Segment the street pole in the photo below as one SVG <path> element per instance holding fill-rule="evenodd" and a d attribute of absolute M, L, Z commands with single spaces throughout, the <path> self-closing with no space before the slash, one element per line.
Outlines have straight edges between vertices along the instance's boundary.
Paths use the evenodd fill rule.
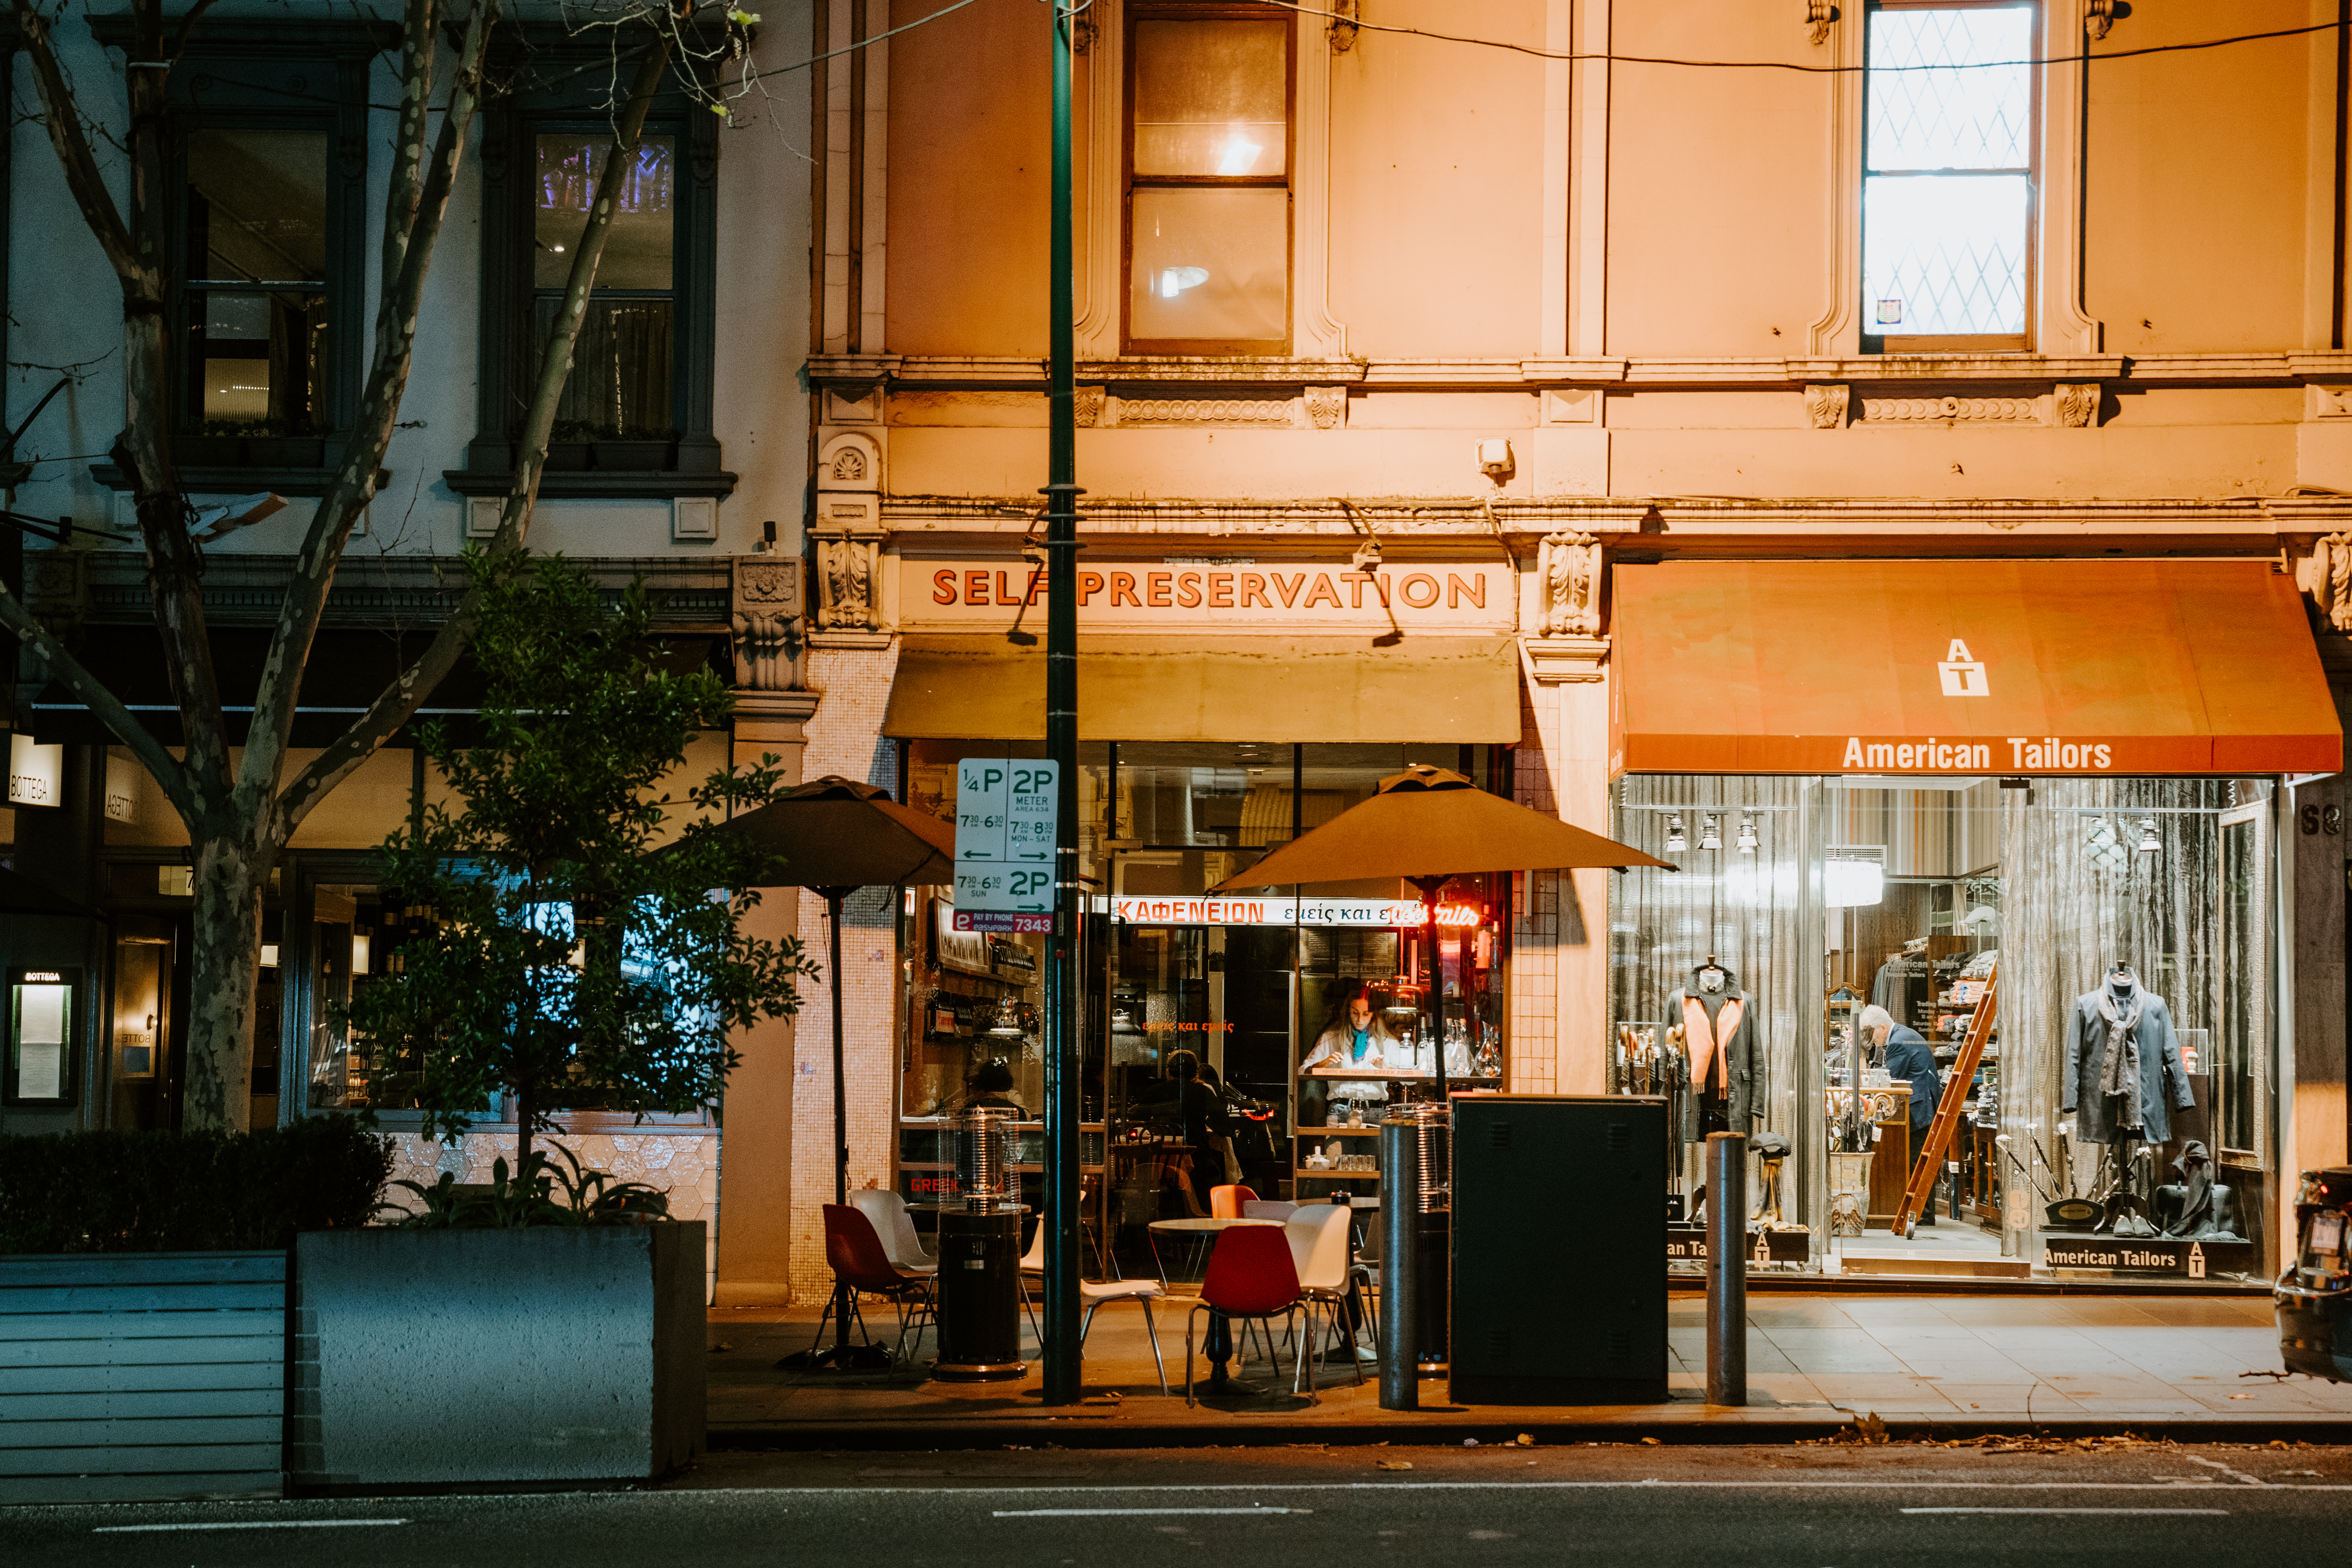
<path fill-rule="evenodd" d="M 1077 486 L 1075 482 L 1074 335 L 1071 120 L 1073 20 L 1065 0 L 1054 0 L 1050 277 L 1049 481 L 1046 495 L 1047 611 L 1045 747 L 1058 771 L 1054 929 L 1048 943 L 1044 1042 L 1046 1075 L 1045 1227 L 1043 1399 L 1047 1406 L 1076 1404 L 1082 1396 L 1079 1337 L 1081 1051 L 1077 1026 L 1076 956 L 1081 920 L 1078 856 L 1076 568 Z"/>

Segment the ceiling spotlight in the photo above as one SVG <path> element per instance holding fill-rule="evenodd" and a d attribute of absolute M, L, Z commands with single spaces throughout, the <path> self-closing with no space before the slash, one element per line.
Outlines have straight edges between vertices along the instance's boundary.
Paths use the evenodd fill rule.
<path fill-rule="evenodd" d="M 1719 851 L 1722 846 L 1718 818 L 1711 813 L 1704 817 L 1699 847 L 1705 851 Z"/>
<path fill-rule="evenodd" d="M 1737 841 L 1739 852 L 1746 854 L 1752 854 L 1758 852 L 1759 837 L 1753 819 L 1742 817 Z"/>
<path fill-rule="evenodd" d="M 1671 814 L 1668 821 L 1664 849 L 1667 853 L 1677 853 L 1685 852 L 1688 847 L 1684 821 L 1679 814 Z"/>
<path fill-rule="evenodd" d="M 2156 821 L 2153 817 L 2142 818 L 2139 828 L 2138 853 L 2150 854 L 2160 852 L 2162 846 Z"/>

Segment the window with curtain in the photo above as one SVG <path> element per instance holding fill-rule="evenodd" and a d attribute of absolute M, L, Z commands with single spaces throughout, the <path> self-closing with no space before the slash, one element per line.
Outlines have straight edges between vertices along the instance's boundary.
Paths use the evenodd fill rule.
<path fill-rule="evenodd" d="M 1963 348 L 1990 350 L 2028 348 L 2028 301 L 2035 195 L 2034 143 L 2037 108 L 2032 68 L 2038 8 L 2025 5 L 1874 5 L 1869 12 L 1863 204 L 1863 329 L 1865 349 L 1885 351 Z"/>
<path fill-rule="evenodd" d="M 667 441 L 674 437 L 675 258 L 677 223 L 676 140 L 648 135 L 622 168 L 605 244 L 557 416 L 557 441 Z M 533 328 L 529 371 L 520 382 L 526 406 L 541 352 L 552 331 L 612 142 L 608 134 L 543 130 L 538 136 L 532 238 Z"/>
<path fill-rule="evenodd" d="M 1285 353 L 1289 344 L 1291 22 L 1287 18 L 1210 7 L 1149 7 L 1134 12 L 1129 36 L 1128 239 L 1130 277 L 1127 332 L 1129 351 Z"/>

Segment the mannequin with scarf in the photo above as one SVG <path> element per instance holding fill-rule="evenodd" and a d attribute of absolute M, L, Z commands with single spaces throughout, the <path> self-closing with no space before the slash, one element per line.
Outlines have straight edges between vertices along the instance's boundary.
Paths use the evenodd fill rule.
<path fill-rule="evenodd" d="M 1672 1015 L 1682 1026 L 1688 1065 L 1681 1140 L 1692 1144 L 1714 1130 L 1749 1134 L 1759 1102 L 1758 1033 L 1735 974 L 1710 957 L 1694 969 L 1683 986 L 1668 998 Z"/>
<path fill-rule="evenodd" d="M 2141 986 L 2128 964 L 2117 960 L 2100 987 L 2077 998 L 2073 1009 L 2064 1063 L 2062 1111 L 2075 1114 L 2078 1141 L 2108 1145 L 2119 1183 L 2130 1181 L 2136 1144 L 2161 1145 L 2170 1140 L 2169 1112 L 2194 1108 L 2194 1100 L 2166 1000 Z M 2126 1234 L 2153 1233 L 2143 1217 Z M 2113 1205 L 2109 1220 L 2121 1223 Z"/>

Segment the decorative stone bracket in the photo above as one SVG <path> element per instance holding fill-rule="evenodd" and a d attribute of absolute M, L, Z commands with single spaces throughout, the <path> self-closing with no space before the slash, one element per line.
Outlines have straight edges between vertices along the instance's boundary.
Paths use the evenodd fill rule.
<path fill-rule="evenodd" d="M 812 538 L 817 603 L 814 625 L 819 632 L 884 632 L 879 591 L 882 537 L 878 529 L 820 528 Z"/>
<path fill-rule="evenodd" d="M 1540 686 L 1601 682 L 1606 679 L 1606 664 L 1612 642 L 1608 636 L 1526 638 L 1520 642 L 1526 671 L 1531 684 Z"/>
<path fill-rule="evenodd" d="M 1561 531 L 1547 535 L 1541 542 L 1538 560 L 1538 630 L 1542 636 L 1598 636 L 1601 631 L 1600 595 L 1602 551 L 1594 535 L 1581 532 Z"/>
<path fill-rule="evenodd" d="M 804 683 L 805 562 L 792 557 L 760 555 L 736 557 L 732 579 L 731 614 L 738 687 L 749 691 L 768 692 L 801 689 Z"/>
<path fill-rule="evenodd" d="M 2337 532 L 2316 538 L 2312 552 L 2296 565 L 2297 586 L 2310 597 L 2336 632 L 2352 632 L 2352 533 Z"/>

